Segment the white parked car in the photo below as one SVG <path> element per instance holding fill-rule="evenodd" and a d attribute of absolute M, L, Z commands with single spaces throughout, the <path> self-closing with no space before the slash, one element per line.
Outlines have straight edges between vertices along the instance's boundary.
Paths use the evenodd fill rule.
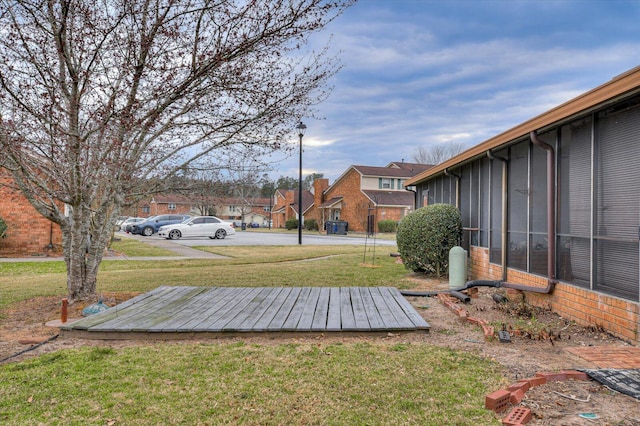
<path fill-rule="evenodd" d="M 119 231 L 125 231 L 128 225 L 130 226 L 136 223 L 137 223 L 141 222 L 145 220 L 145 218 L 135 217 L 128 217 L 124 220 L 119 222 L 116 222 L 116 230 Z"/>
<path fill-rule="evenodd" d="M 158 235 L 163 238 L 170 239 L 174 239 L 194 237 L 208 237 L 211 239 L 223 239 L 228 235 L 235 235 L 235 230 L 233 224 L 213 216 L 197 216 L 178 224 L 169 225 L 165 225 L 159 228 Z"/>

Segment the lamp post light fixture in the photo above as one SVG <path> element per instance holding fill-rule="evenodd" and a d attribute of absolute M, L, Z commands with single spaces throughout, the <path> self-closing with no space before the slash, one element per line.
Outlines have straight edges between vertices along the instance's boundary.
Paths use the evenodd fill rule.
<path fill-rule="evenodd" d="M 299 142 L 300 145 L 299 150 L 299 180 L 298 203 L 298 244 L 301 245 L 302 243 L 302 222 L 303 218 L 302 195 L 302 139 L 306 130 L 306 126 L 301 120 L 295 129 L 298 130 Z"/>

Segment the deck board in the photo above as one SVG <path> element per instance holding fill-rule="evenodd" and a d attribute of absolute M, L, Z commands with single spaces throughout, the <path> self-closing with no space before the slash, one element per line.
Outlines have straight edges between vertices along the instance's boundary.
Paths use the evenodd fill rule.
<path fill-rule="evenodd" d="M 428 331 L 429 325 L 402 295 L 393 287 L 255 287 L 226 287 L 162 286 L 138 296 L 108 310 L 73 323 L 63 325 L 60 330 L 64 335 L 94 338 L 123 338 L 135 334 L 137 338 L 145 334 L 155 338 L 185 338 L 203 333 L 213 334 L 280 333 L 306 333 L 408 331 Z"/>

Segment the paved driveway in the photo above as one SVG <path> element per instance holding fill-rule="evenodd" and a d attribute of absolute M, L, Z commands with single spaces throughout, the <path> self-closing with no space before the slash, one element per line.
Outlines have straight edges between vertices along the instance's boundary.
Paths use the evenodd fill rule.
<path fill-rule="evenodd" d="M 251 245 L 298 245 L 298 233 L 276 233 L 253 231 L 244 231 L 238 230 L 235 235 L 229 236 L 222 240 L 214 240 L 207 238 L 194 238 L 175 240 L 167 240 L 161 239 L 156 235 L 145 237 L 137 235 L 127 235 L 141 241 L 150 242 L 155 240 L 159 240 L 174 244 L 185 246 L 228 246 Z M 314 235 L 302 234 L 302 245 L 366 245 L 393 246 L 397 245 L 395 241 L 361 237 L 332 235 Z"/>

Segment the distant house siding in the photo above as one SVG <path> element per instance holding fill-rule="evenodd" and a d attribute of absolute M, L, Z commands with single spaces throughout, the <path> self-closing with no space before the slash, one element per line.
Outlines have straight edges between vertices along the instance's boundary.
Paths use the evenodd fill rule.
<path fill-rule="evenodd" d="M 349 222 L 349 231 L 364 232 L 366 228 L 367 212 L 369 201 L 360 190 L 361 186 L 361 174 L 352 169 L 336 184 L 329 189 L 325 195 L 325 199 L 331 199 L 335 197 L 343 197 L 340 212 L 340 220 Z M 325 214 L 324 221 L 331 220 Z"/>

